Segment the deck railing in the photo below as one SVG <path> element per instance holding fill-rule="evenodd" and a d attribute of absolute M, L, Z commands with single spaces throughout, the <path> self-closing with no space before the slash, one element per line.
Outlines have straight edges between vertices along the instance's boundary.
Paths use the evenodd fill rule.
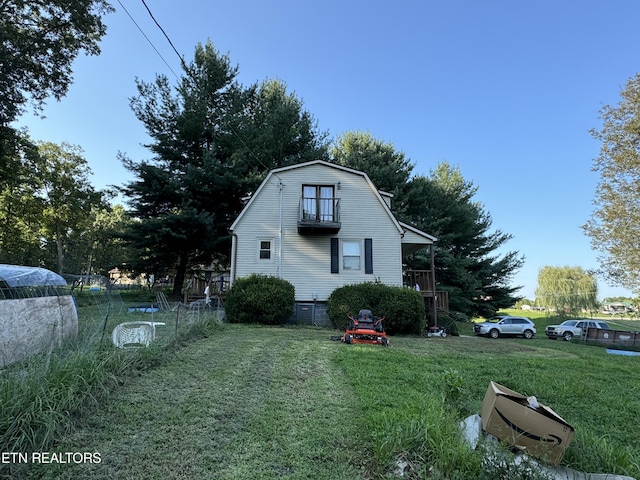
<path fill-rule="evenodd" d="M 425 295 L 433 296 L 434 291 L 432 270 L 412 270 L 410 269 L 403 272 L 403 280 L 405 285 L 420 291 Z"/>
<path fill-rule="evenodd" d="M 403 271 L 403 281 L 405 286 L 419 290 L 425 300 L 425 304 L 433 311 L 427 313 L 434 315 L 436 310 L 445 313 L 449 313 L 449 301 L 448 292 L 444 291 L 438 291 L 434 287 L 433 271 L 429 270 L 414 270 L 408 269 Z"/>

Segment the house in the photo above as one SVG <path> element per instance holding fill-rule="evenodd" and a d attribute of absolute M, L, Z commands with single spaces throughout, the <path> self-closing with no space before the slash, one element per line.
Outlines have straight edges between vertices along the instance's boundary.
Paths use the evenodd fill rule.
<path fill-rule="evenodd" d="M 432 248 L 437 238 L 396 220 L 390 209 L 391 194 L 379 191 L 364 172 L 318 160 L 272 170 L 249 200 L 230 228 L 232 239 L 230 282 L 253 273 L 276 276 L 288 281 L 295 286 L 296 321 L 300 323 L 330 324 L 326 311 L 326 302 L 333 290 L 347 284 L 378 281 L 385 284 L 399 286 L 406 285 L 420 290 L 434 315 L 436 306 L 435 283 L 431 250 L 431 270 L 403 272 L 403 259 L 422 248 Z"/>

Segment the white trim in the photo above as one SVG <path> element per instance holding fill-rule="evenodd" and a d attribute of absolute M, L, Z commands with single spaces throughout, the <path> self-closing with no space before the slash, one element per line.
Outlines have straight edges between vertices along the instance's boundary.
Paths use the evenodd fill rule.
<path fill-rule="evenodd" d="M 403 228 L 412 232 L 429 240 L 433 243 L 437 242 L 438 240 L 437 238 L 422 231 L 414 227 L 403 222 L 399 222 L 399 223 Z"/>
<path fill-rule="evenodd" d="M 359 273 L 363 271 L 364 261 L 364 257 L 363 253 L 364 247 L 363 243 L 364 243 L 363 239 L 340 238 L 339 241 L 340 269 L 340 273 L 347 273 L 351 272 L 355 273 Z M 346 243 L 353 244 L 358 244 L 358 250 L 359 268 L 345 268 L 344 259 L 344 247 Z M 355 258 L 355 255 L 347 255 L 347 258 Z"/>
<path fill-rule="evenodd" d="M 256 247 L 257 249 L 256 254 L 256 258 L 257 262 L 266 262 L 273 263 L 275 258 L 275 239 L 270 237 L 256 237 Z M 263 251 L 269 251 L 269 258 L 262 258 L 260 254 Z M 262 248 L 262 242 L 269 242 L 269 249 L 267 250 Z"/>

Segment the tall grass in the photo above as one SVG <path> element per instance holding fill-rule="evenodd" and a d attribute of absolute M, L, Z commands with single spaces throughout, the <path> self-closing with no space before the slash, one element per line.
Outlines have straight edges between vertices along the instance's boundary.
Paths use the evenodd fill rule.
<path fill-rule="evenodd" d="M 171 317 L 175 325 L 170 325 L 170 330 L 160 334 L 157 344 L 141 349 L 117 349 L 110 342 L 110 332 L 117 323 L 138 318 L 128 314 L 124 308 L 115 309 L 101 305 L 92 305 L 86 296 L 80 303 L 79 314 L 79 332 L 77 340 L 68 342 L 63 348 L 34 356 L 25 361 L 0 370 L 0 452 L 17 452 L 24 453 L 48 451 L 55 447 L 56 440 L 72 429 L 76 421 L 98 406 L 137 369 L 144 369 L 162 362 L 166 352 L 179 346 L 194 337 L 208 336 L 218 323 L 213 316 L 197 314 L 196 321 L 180 319 L 178 313 L 172 312 Z M 0 478 L 10 477 L 24 466 L 17 464 L 0 464 Z"/>
<path fill-rule="evenodd" d="M 86 409 L 96 405 L 115 386 L 121 381 L 121 375 L 137 363 L 137 356 L 113 350 L 101 349 L 87 352 L 83 351 L 63 352 L 55 354 L 51 357 L 48 369 L 44 369 L 44 359 L 34 360 L 25 365 L 21 371 L 15 368 L 5 373 L 0 381 L 0 403 L 2 407 L 2 415 L 0 419 L 0 450 L 6 452 L 28 452 L 45 450 L 51 446 L 57 436 L 69 428 L 74 417 L 82 414 Z"/>

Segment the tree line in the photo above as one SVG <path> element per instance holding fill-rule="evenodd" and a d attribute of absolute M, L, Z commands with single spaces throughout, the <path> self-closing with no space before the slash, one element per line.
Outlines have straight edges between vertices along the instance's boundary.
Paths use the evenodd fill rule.
<path fill-rule="evenodd" d="M 107 273 L 111 268 L 125 264 L 131 272 L 175 276 L 174 291 L 179 292 L 188 270 L 196 265 L 216 263 L 222 268 L 229 263 L 230 240 L 227 229 L 242 207 L 242 198 L 254 191 L 270 169 L 319 158 L 366 172 L 379 189 L 394 193 L 393 212 L 400 219 L 439 238 L 435 251 L 438 288 L 449 292 L 452 309 L 471 315 L 486 315 L 514 303 L 518 287 L 510 285 L 514 274 L 525 260 L 518 251 L 499 254 L 512 236 L 492 226 L 491 214 L 475 199 L 478 187 L 465 179 L 458 168 L 442 161 L 425 174 L 414 173 L 415 164 L 391 144 L 363 132 L 348 132 L 334 139 L 319 129 L 313 116 L 283 82 L 274 79 L 243 86 L 238 80 L 238 69 L 209 42 L 196 46 L 192 61 L 183 63 L 181 76 L 174 84 L 161 74 L 151 82 L 139 81 L 130 107 L 149 133 L 149 159 L 133 159 L 124 154 L 119 158 L 135 179 L 118 188 L 127 205 L 111 205 L 115 192 L 94 190 L 90 182 L 90 171 L 80 146 L 33 141 L 26 131 L 14 129 L 11 124 L 29 107 L 42 112 L 46 97 L 63 98 L 71 81 L 71 63 L 80 51 L 99 55 L 99 41 L 106 31 L 101 18 L 112 9 L 104 0 L 35 0 L 29 3 L 5 2 L 0 7 L 0 34 L 3 40 L 0 57 L 0 262 L 42 265 L 62 273 Z M 592 217 L 583 227 L 601 256 L 602 271 L 609 279 L 635 290 L 640 282 L 637 265 L 637 179 L 640 168 L 639 154 L 640 82 L 638 75 L 625 85 L 620 105 L 601 109 L 602 128 L 591 132 L 603 145 L 593 167 L 601 176 Z M 429 259 L 419 252 L 407 260 L 407 267 L 427 268 Z M 553 286 L 547 298 L 559 298 L 564 284 L 550 282 Z M 592 293 L 593 287 L 585 281 L 584 290 Z"/>
<path fill-rule="evenodd" d="M 280 80 L 270 80 L 244 87 L 237 80 L 238 69 L 209 42 L 196 46 L 193 62 L 184 65 L 183 75 L 175 87 L 166 76 L 158 75 L 153 82 L 137 81 L 137 95 L 131 99 L 131 107 L 150 135 L 150 159 L 119 158 L 136 179 L 122 186 L 120 192 L 126 199 L 127 207 L 109 205 L 113 192 L 95 190 L 90 184 L 88 164 L 79 147 L 30 141 L 26 132 L 15 132 L 21 143 L 11 161 L 20 166 L 19 173 L 4 177 L 0 199 L 0 220 L 4 227 L 0 234 L 1 262 L 45 266 L 61 273 L 106 275 L 110 269 L 124 265 L 130 274 L 174 275 L 174 294 L 179 294 L 190 267 L 214 263 L 225 269 L 229 265 L 230 243 L 228 228 L 243 207 L 243 198 L 255 191 L 270 169 L 319 158 L 366 172 L 378 188 L 396 195 L 392 209 L 398 218 L 440 238 L 436 252 L 436 276 L 440 289 L 449 291 L 451 308 L 469 314 L 488 314 L 513 303 L 515 289 L 509 281 L 523 261 L 515 251 L 501 256 L 494 254 L 511 236 L 492 228 L 491 215 L 473 198 L 478 188 L 464 179 L 459 169 L 441 162 L 427 175 L 414 175 L 414 164 L 390 143 L 381 141 L 364 132 L 347 132 L 334 141 L 317 129 L 317 122 Z M 419 253 L 406 261 L 411 268 L 428 269 L 430 257 Z"/>

